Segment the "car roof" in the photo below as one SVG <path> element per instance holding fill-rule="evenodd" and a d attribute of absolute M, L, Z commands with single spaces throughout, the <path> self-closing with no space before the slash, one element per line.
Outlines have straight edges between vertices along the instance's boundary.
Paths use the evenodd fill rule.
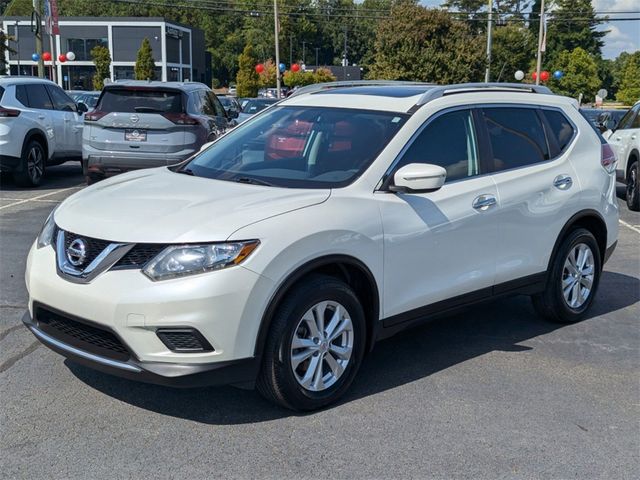
<path fill-rule="evenodd" d="M 31 76 L 0 76 L 0 85 L 30 84 L 45 83 L 53 85 L 57 85 L 56 83 L 44 78 L 35 77 Z"/>
<path fill-rule="evenodd" d="M 147 88 L 153 89 L 154 88 L 158 88 L 173 89 L 185 91 L 192 91 L 204 89 L 209 89 L 205 84 L 198 82 L 168 82 L 154 81 L 132 80 L 125 80 L 123 81 L 118 81 L 110 83 L 104 85 L 104 89 L 114 89 L 126 87 Z"/>
<path fill-rule="evenodd" d="M 419 82 L 375 81 L 347 81 L 312 85 L 301 88 L 288 98 L 282 101 L 281 105 L 330 106 L 337 106 L 404 113 L 412 113 L 420 107 L 439 98 L 456 94 L 465 94 L 465 99 L 470 99 L 469 94 L 483 102 L 515 97 L 529 104 L 534 99 L 539 103 L 566 105 L 572 103 L 571 99 L 554 95 L 547 87 L 536 85 L 512 83 L 475 83 L 440 85 Z M 475 93 L 483 93 L 483 97 L 475 97 Z"/>

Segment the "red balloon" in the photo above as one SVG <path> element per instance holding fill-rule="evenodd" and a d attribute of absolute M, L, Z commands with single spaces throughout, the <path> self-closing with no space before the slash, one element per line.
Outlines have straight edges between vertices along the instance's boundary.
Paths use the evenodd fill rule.
<path fill-rule="evenodd" d="M 52 57 L 50 52 L 44 52 L 42 55 L 42 59 L 45 61 L 50 61 Z"/>
<path fill-rule="evenodd" d="M 59 62 L 62 63 L 66 62 L 67 60 L 67 58 L 65 54 L 60 54 L 58 58 Z"/>
<path fill-rule="evenodd" d="M 293 64 L 291 67 L 291 71 L 294 72 L 298 72 L 300 70 L 300 66 L 297 64 Z"/>
<path fill-rule="evenodd" d="M 256 65 L 255 69 L 258 74 L 262 73 L 264 70 L 264 66 L 263 64 L 260 64 Z"/>
<path fill-rule="evenodd" d="M 535 72 L 534 71 L 531 75 L 532 79 L 535 80 L 536 80 L 537 76 L 537 73 Z"/>
<path fill-rule="evenodd" d="M 549 79 L 550 75 L 548 71 L 542 71 L 540 75 L 540 79 L 544 82 L 545 82 Z"/>

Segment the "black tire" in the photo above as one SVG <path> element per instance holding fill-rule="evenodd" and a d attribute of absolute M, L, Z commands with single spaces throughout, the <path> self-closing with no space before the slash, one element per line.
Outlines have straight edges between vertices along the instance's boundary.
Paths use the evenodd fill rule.
<path fill-rule="evenodd" d="M 640 211 L 640 190 L 638 173 L 639 173 L 639 161 L 635 161 L 631 165 L 627 176 L 626 197 L 626 202 L 629 209 L 633 211 Z"/>
<path fill-rule="evenodd" d="M 105 177 L 101 175 L 93 173 L 89 173 L 85 175 L 85 180 L 87 185 L 89 186 L 94 184 L 102 180 L 104 180 Z"/>
<path fill-rule="evenodd" d="M 332 276 L 314 275 L 300 282 L 284 299 L 277 309 L 271 324 L 264 350 L 261 368 L 256 385 L 257 389 L 267 400 L 286 408 L 298 411 L 310 411 L 324 407 L 338 400 L 350 386 L 358 370 L 364 355 L 366 339 L 366 323 L 363 309 L 356 295 L 348 285 Z M 350 360 L 343 372 L 331 386 L 321 391 L 311 391 L 304 388 L 296 379 L 290 356 L 292 341 L 303 315 L 313 306 L 324 301 L 337 302 L 346 309 L 351 319 L 353 328 L 353 348 Z"/>
<path fill-rule="evenodd" d="M 24 187 L 36 187 L 40 185 L 45 174 L 46 158 L 46 153 L 41 143 L 34 139 L 27 142 L 23 148 L 20 168 L 13 173 L 14 182 L 19 186 Z"/>
<path fill-rule="evenodd" d="M 86 179 L 88 175 L 88 161 L 83 159 L 82 161 L 81 159 L 82 173 L 85 178 Z"/>
<path fill-rule="evenodd" d="M 539 315 L 551 321 L 561 323 L 575 323 L 584 317 L 592 303 L 597 292 L 602 269 L 602 263 L 600 251 L 595 238 L 591 232 L 583 228 L 579 228 L 570 232 L 562 242 L 551 264 L 545 291 L 532 297 L 533 306 Z M 586 245 L 590 250 L 593 257 L 593 277 L 590 292 L 583 303 L 573 308 L 565 298 L 563 291 L 563 278 L 570 279 L 564 275 L 566 262 L 570 253 L 574 252 L 580 244 Z M 581 282 L 578 288 L 582 288 Z"/>

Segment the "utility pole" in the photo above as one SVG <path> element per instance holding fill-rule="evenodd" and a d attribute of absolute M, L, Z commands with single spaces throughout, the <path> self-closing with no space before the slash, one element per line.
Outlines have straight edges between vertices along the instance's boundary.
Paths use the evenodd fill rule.
<path fill-rule="evenodd" d="M 343 68 L 343 80 L 347 81 L 346 80 L 346 68 L 348 60 L 347 59 L 347 34 L 348 28 L 346 24 L 345 23 L 344 30 L 344 45 L 343 62 L 342 60 Z"/>
<path fill-rule="evenodd" d="M 492 37 L 493 15 L 493 0 L 488 0 L 488 14 L 487 37 L 487 51 L 486 58 L 487 64 L 485 74 L 485 83 L 488 83 L 490 80 L 491 56 L 492 44 Z"/>
<path fill-rule="evenodd" d="M 315 54 L 316 52 L 315 61 L 315 66 L 318 67 L 319 65 L 319 53 L 320 47 L 315 47 Z"/>
<path fill-rule="evenodd" d="M 20 57 L 19 36 L 19 23 L 17 19 L 15 22 L 15 30 L 14 41 L 16 45 L 17 57 L 17 64 L 18 76 L 20 76 Z"/>
<path fill-rule="evenodd" d="M 293 42 L 293 35 L 291 34 L 289 35 L 290 43 L 290 52 L 289 65 L 291 66 L 293 63 L 293 56 L 292 52 Z"/>
<path fill-rule="evenodd" d="M 276 72 L 277 94 L 277 98 L 281 98 L 281 81 L 279 67 L 280 62 L 279 49 L 279 28 L 278 13 L 277 0 L 274 0 L 274 21 L 275 43 L 275 54 Z"/>
<path fill-rule="evenodd" d="M 539 35 L 537 55 L 536 72 L 536 85 L 540 85 L 541 62 L 542 58 L 543 42 L 545 42 L 544 36 L 545 34 L 545 28 L 544 24 L 545 20 L 545 0 L 541 0 L 541 7 L 539 21 Z"/>
<path fill-rule="evenodd" d="M 306 65 L 306 43 L 309 43 L 305 41 L 302 42 L 303 46 L 302 63 Z"/>
<path fill-rule="evenodd" d="M 43 49 L 42 42 L 41 23 L 41 19 L 40 0 L 32 0 L 33 12 L 32 17 L 32 21 L 36 23 L 34 27 L 34 31 L 36 44 L 36 52 L 39 56 L 38 65 L 38 75 L 40 78 L 44 78 L 44 62 L 42 58 Z"/>

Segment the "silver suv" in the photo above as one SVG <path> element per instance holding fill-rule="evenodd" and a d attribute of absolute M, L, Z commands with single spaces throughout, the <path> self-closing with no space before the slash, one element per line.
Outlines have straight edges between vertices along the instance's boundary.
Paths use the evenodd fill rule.
<path fill-rule="evenodd" d="M 127 81 L 110 84 L 105 86 L 94 110 L 86 115 L 83 136 L 83 172 L 89 184 L 109 176 L 131 170 L 175 164 L 197 152 L 203 144 L 214 140 L 228 129 L 235 125 L 235 120 L 231 119 L 214 93 L 203 84 L 192 82 L 163 82 Z"/>
<path fill-rule="evenodd" d="M 82 121 L 82 114 L 87 108 L 77 104 L 55 83 L 41 78 L 20 76 L 20 77 L 0 77 L 0 171 L 12 173 L 15 183 L 21 186 L 32 187 L 40 185 L 44 176 L 46 166 L 56 165 L 69 160 L 77 160 L 81 159 Z"/>

